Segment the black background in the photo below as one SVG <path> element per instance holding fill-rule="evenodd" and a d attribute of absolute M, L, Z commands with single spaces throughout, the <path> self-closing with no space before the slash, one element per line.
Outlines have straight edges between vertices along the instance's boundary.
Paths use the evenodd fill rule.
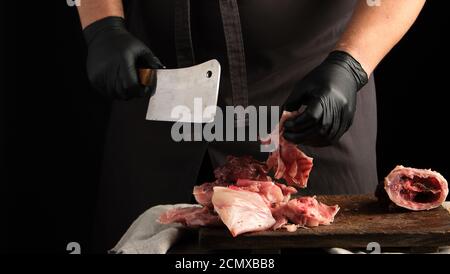
<path fill-rule="evenodd" d="M 1 47 L 2 51 L 1 108 L 1 163 L 6 169 L 0 173 L 3 193 L 7 219 L 1 218 L 7 231 L 1 239 L 6 239 L 7 245 L 2 245 L 0 250 L 6 249 L 10 252 L 65 252 L 66 243 L 73 241 L 81 243 L 83 253 L 90 250 L 90 236 L 97 191 L 103 144 L 103 137 L 108 117 L 108 103 L 89 88 L 85 71 L 86 51 L 75 7 L 70 9 L 64 1 L 37 1 L 33 5 L 29 0 L 16 3 L 2 3 L 2 20 Z M 446 42 L 449 21 L 444 1 L 433 0 L 428 2 L 417 22 L 406 36 L 378 67 L 376 75 L 379 117 L 378 154 L 379 175 L 381 179 L 397 164 L 439 170 L 445 177 L 450 178 L 450 172 L 445 155 L 449 148 L 447 87 L 448 73 L 448 46 Z"/>

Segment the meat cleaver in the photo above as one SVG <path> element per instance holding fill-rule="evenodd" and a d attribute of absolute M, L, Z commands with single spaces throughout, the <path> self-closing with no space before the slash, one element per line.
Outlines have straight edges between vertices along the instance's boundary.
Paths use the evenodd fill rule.
<path fill-rule="evenodd" d="M 190 67 L 175 69 L 139 69 L 139 77 L 141 85 L 151 86 L 154 94 L 150 97 L 146 116 L 146 120 L 194 123 L 209 123 L 214 121 L 218 97 L 221 69 L 220 63 L 215 59 Z"/>

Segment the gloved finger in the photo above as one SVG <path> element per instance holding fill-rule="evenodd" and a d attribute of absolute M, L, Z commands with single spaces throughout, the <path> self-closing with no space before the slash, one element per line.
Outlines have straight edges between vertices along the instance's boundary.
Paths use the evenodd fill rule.
<path fill-rule="evenodd" d="M 317 125 L 317 123 L 312 119 L 308 119 L 303 122 L 297 123 L 296 119 L 294 118 L 290 119 L 292 120 L 287 120 L 284 125 L 284 129 L 287 131 L 295 133 L 302 132 L 303 132 Z"/>
<path fill-rule="evenodd" d="M 304 145 L 315 147 L 324 147 L 329 146 L 333 144 L 329 139 L 321 137 L 322 136 L 317 136 L 317 137 L 309 139 L 304 141 L 303 144 Z"/>
<path fill-rule="evenodd" d="M 303 144 L 311 140 L 317 139 L 320 135 L 320 125 L 316 125 L 302 132 L 295 132 L 289 131 L 285 129 L 283 136 L 285 139 L 296 144 Z"/>
<path fill-rule="evenodd" d="M 305 83 L 301 82 L 301 83 L 297 85 L 291 93 L 290 95 L 283 106 L 283 110 L 291 112 L 296 111 L 298 111 L 301 107 L 301 106 L 305 104 L 307 100 L 308 88 Z"/>
<path fill-rule="evenodd" d="M 336 131 L 331 133 L 330 136 L 330 141 L 333 143 L 335 143 L 339 141 L 342 136 L 346 133 L 351 126 L 353 121 L 353 117 L 346 117 L 343 115 L 342 114 L 343 119 L 341 119 L 341 124 L 340 122 L 339 128 L 336 129 Z"/>
<path fill-rule="evenodd" d="M 140 84 L 138 78 L 138 74 L 134 60 L 129 60 L 122 66 L 121 66 L 119 74 L 120 74 L 121 83 L 120 94 L 121 98 L 130 99 L 136 97 L 142 97 L 145 93 L 146 87 Z"/>
<path fill-rule="evenodd" d="M 306 130 L 316 125 L 320 125 L 323 117 L 324 110 L 319 99 L 313 101 L 308 105 L 306 110 L 298 116 L 286 121 L 284 125 L 285 129 L 292 132 L 301 132 Z"/>
<path fill-rule="evenodd" d="M 122 94 L 124 94 L 121 82 L 120 70 L 120 66 L 109 66 L 100 77 L 96 78 L 102 85 L 95 86 L 98 91 L 105 96 L 110 99 L 125 99 Z"/>
<path fill-rule="evenodd" d="M 332 140 L 329 140 L 328 136 L 323 132 L 327 131 L 319 127 L 319 129 L 315 128 L 316 129 L 311 129 L 307 132 L 303 133 L 288 133 L 293 135 L 284 138 L 289 138 L 296 141 L 297 144 L 301 144 L 310 146 L 319 147 L 324 147 L 333 144 Z"/>
<path fill-rule="evenodd" d="M 158 58 L 152 53 L 150 49 L 147 49 L 146 51 L 139 55 L 136 61 L 137 66 L 140 68 L 162 69 L 166 68 Z"/>
<path fill-rule="evenodd" d="M 125 86 L 123 82 L 123 78 L 120 72 L 120 68 L 119 70 L 116 74 L 114 81 L 111 81 L 115 84 L 108 88 L 110 94 L 113 99 L 128 100 L 131 98 L 130 94 L 126 91 Z"/>

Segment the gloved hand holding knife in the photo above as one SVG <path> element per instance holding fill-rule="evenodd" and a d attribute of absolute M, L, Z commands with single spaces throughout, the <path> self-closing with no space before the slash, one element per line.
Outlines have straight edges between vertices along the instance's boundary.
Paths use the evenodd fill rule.
<path fill-rule="evenodd" d="M 94 87 L 102 94 L 112 99 L 118 99 L 127 100 L 136 97 L 141 97 L 148 93 L 151 87 L 140 84 L 138 74 L 138 68 L 144 68 L 159 69 L 164 67 L 160 61 L 145 44 L 129 33 L 125 27 L 125 23 L 123 17 L 110 16 L 94 22 L 86 27 L 83 32 L 88 46 L 87 71 L 89 79 Z"/>
<path fill-rule="evenodd" d="M 306 110 L 298 116 L 285 122 L 285 128 L 284 137 L 288 140 L 294 143 L 316 146 L 325 146 L 337 142 L 340 138 L 351 126 L 356 108 L 356 99 L 357 93 L 368 81 L 368 76 L 357 60 L 347 53 L 343 51 L 334 51 L 316 68 L 297 84 L 285 104 L 285 110 L 290 111 L 294 111 L 299 110 L 302 105 L 307 105 Z"/>

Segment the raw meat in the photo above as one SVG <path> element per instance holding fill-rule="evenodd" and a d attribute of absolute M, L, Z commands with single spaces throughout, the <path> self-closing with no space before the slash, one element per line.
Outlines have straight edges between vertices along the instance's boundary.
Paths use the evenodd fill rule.
<path fill-rule="evenodd" d="M 261 196 L 266 204 L 270 207 L 274 206 L 281 203 L 285 200 L 282 189 L 277 185 L 271 181 L 256 181 L 244 179 L 239 179 L 235 185 L 229 186 L 229 188 L 241 190 L 245 190 L 257 193 Z"/>
<path fill-rule="evenodd" d="M 212 201 L 215 210 L 218 214 L 223 222 L 228 228 L 234 237 L 243 233 L 267 230 L 271 228 L 276 222 L 273 217 L 270 209 L 259 194 L 244 190 L 239 190 L 223 187 L 214 187 Z"/>
<path fill-rule="evenodd" d="M 429 210 L 440 206 L 445 201 L 448 194 L 448 184 L 445 178 L 437 172 L 429 170 L 410 168 L 401 166 L 397 166 L 384 180 L 384 188 L 390 200 L 398 206 L 408 209 L 417 211 L 420 210 Z"/>
<path fill-rule="evenodd" d="M 277 187 L 278 185 L 282 191 L 282 192 L 285 197 L 285 202 L 289 201 L 292 194 L 296 194 L 297 193 L 297 189 L 291 186 L 288 186 L 284 184 L 278 183 L 276 183 Z"/>
<path fill-rule="evenodd" d="M 302 197 L 290 200 L 289 202 L 272 210 L 272 214 L 277 221 L 273 229 L 285 228 L 289 231 L 295 231 L 293 224 L 298 227 L 315 227 L 321 225 L 330 225 L 334 220 L 335 216 L 339 210 L 339 205 L 329 206 L 321 203 L 314 197 Z M 292 224 L 288 224 L 289 221 Z"/>
<path fill-rule="evenodd" d="M 214 171 L 216 181 L 194 187 L 193 193 L 197 202 L 204 207 L 185 208 L 166 212 L 159 220 L 164 223 L 179 222 L 189 226 L 198 226 L 214 224 L 222 222 L 227 226 L 233 236 L 248 232 L 262 231 L 271 229 L 273 230 L 282 228 L 288 231 L 295 231 L 299 227 L 312 227 L 320 225 L 329 225 L 338 211 L 339 206 L 328 206 L 319 202 L 313 197 L 303 197 L 291 200 L 291 195 L 297 193 L 296 187 L 305 188 L 313 165 L 312 158 L 308 157 L 294 144 L 288 142 L 282 136 L 284 120 L 299 114 L 296 112 L 290 113 L 284 112 L 278 128 L 272 133 L 269 140 L 260 141 L 267 144 L 275 144 L 277 149 L 271 153 L 266 162 L 260 162 L 249 156 L 236 157 L 228 156 L 225 164 Z M 288 185 L 273 181 L 268 174 L 269 170 L 273 170 L 275 179 L 283 179 Z"/>
<path fill-rule="evenodd" d="M 278 126 L 271 135 L 270 142 L 275 142 L 275 145 L 278 144 L 277 149 L 269 155 L 269 157 L 266 162 L 269 169 L 274 170 L 275 174 L 274 175 L 275 179 L 279 179 L 283 178 L 287 184 L 297 187 L 306 188 L 308 179 L 313 166 L 313 159 L 304 154 L 298 147 L 296 144 L 291 143 L 284 139 L 283 134 L 283 125 L 286 120 L 299 114 L 296 112 L 284 112 Z M 267 143 L 268 140 L 261 141 Z"/>
<path fill-rule="evenodd" d="M 216 226 L 222 224 L 219 216 L 212 211 L 205 207 L 192 206 L 190 207 L 176 208 L 169 210 L 165 212 L 160 216 L 158 221 L 163 224 L 176 223 L 180 223 L 184 225 L 189 227 L 210 226 Z"/>
<path fill-rule="evenodd" d="M 201 185 L 197 186 L 194 186 L 193 193 L 194 196 L 197 202 L 201 205 L 212 208 L 213 206 L 211 200 L 213 192 L 213 187 L 218 186 L 226 186 L 226 184 L 221 183 L 217 181 L 210 183 L 205 183 Z"/>
<path fill-rule="evenodd" d="M 206 207 L 213 207 L 211 199 L 213 194 L 213 188 L 216 186 L 226 186 L 232 189 L 244 190 L 259 193 L 268 206 L 274 206 L 281 203 L 286 202 L 290 200 L 291 194 L 297 193 L 297 190 L 293 187 L 287 186 L 283 184 L 277 183 L 270 181 L 259 181 L 244 179 L 238 179 L 236 184 L 229 185 L 216 182 L 210 183 L 205 183 L 201 185 L 194 187 L 193 193 L 195 198 L 198 203 Z"/>
<path fill-rule="evenodd" d="M 250 156 L 234 157 L 236 156 L 228 156 L 226 163 L 222 166 L 215 169 L 214 173 L 218 183 L 226 183 L 230 184 L 234 183 L 239 179 L 248 179 L 261 181 L 270 180 L 270 177 L 267 175 L 268 171 L 266 164 L 262 162 L 256 160 Z"/>
<path fill-rule="evenodd" d="M 168 211 L 160 217 L 160 222 L 165 223 L 178 222 L 193 227 L 215 225 L 223 222 L 234 236 L 248 232 L 283 229 L 294 232 L 299 227 L 312 227 L 320 225 L 327 225 L 331 223 L 339 209 L 338 205 L 328 206 L 319 202 L 313 197 L 303 197 L 290 200 L 290 195 L 296 193 L 295 188 L 270 181 L 259 181 L 244 179 L 238 179 L 236 183 L 225 187 L 216 182 L 212 183 L 207 183 L 197 187 L 195 193 L 196 198 L 204 207 L 196 206 Z"/>

